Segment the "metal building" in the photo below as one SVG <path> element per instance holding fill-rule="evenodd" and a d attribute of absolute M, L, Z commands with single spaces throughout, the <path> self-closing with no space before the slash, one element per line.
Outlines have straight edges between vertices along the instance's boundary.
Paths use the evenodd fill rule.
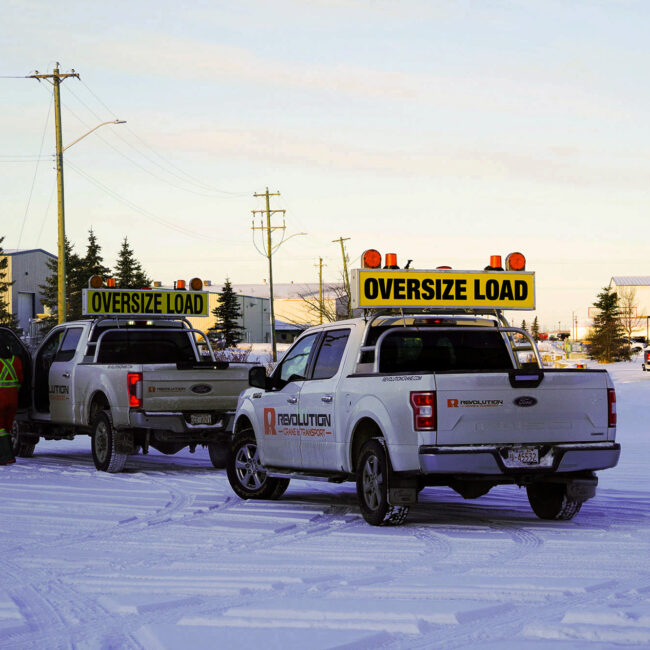
<path fill-rule="evenodd" d="M 57 260 L 56 256 L 42 249 L 30 249 L 28 250 L 4 250 L 2 257 L 6 257 L 8 262 L 5 281 L 15 282 L 9 289 L 8 308 L 16 317 L 20 327 L 25 334 L 29 333 L 32 320 L 39 314 L 44 313 L 43 294 L 40 287 L 44 285 L 51 272 L 47 265 L 48 260 Z"/>

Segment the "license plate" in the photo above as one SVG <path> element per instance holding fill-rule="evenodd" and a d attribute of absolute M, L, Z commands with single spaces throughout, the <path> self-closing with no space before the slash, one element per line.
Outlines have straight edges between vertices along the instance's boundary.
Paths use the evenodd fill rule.
<path fill-rule="evenodd" d="M 196 414 L 190 414 L 190 423 L 193 425 L 210 425 L 212 420 L 211 418 L 211 414 L 207 413 L 200 413 Z"/>
<path fill-rule="evenodd" d="M 517 465 L 535 465 L 539 464 L 539 453 L 537 448 L 512 448 L 508 450 L 508 459 L 510 463 Z"/>

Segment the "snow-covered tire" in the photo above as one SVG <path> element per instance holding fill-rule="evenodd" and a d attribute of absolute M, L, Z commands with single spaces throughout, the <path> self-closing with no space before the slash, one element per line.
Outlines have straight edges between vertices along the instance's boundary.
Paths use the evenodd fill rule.
<path fill-rule="evenodd" d="M 374 526 L 387 525 L 400 525 L 405 521 L 409 511 L 408 506 L 397 506 L 388 504 L 388 483 L 389 461 L 383 444 L 378 439 L 371 439 L 363 445 L 357 462 L 356 479 L 357 496 L 362 515 L 366 522 Z"/>
<path fill-rule="evenodd" d="M 266 471 L 260 463 L 257 444 L 253 430 L 249 428 L 241 431 L 234 437 L 231 450 L 227 462 L 227 474 L 229 482 L 234 492 L 242 499 L 257 499 L 272 500 L 277 499 L 285 492 L 289 485 L 289 479 L 269 477 Z"/>
<path fill-rule="evenodd" d="M 128 454 L 117 452 L 116 447 L 116 438 L 111 415 L 109 411 L 99 411 L 94 418 L 92 429 L 92 440 L 91 445 L 93 460 L 97 470 L 112 473 L 117 473 L 122 471 L 127 460 Z"/>
<path fill-rule="evenodd" d="M 34 451 L 37 441 L 27 442 L 21 434 L 19 422 L 14 421 L 12 425 L 11 434 L 11 439 L 14 456 L 25 458 L 29 458 L 33 456 Z"/>
<path fill-rule="evenodd" d="M 208 445 L 209 457 L 214 468 L 219 469 L 223 469 L 227 467 L 227 463 L 230 452 L 228 444 L 224 442 L 225 443 L 209 443 Z"/>
<path fill-rule="evenodd" d="M 582 502 L 568 499 L 566 485 L 562 483 L 548 483 L 540 482 L 527 486 L 527 493 L 529 502 L 535 514 L 541 519 L 554 520 L 570 520 L 580 511 Z"/>

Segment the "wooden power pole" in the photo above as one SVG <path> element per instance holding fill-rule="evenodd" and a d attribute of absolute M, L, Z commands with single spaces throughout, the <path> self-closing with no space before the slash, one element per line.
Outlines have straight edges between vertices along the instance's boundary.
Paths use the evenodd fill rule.
<path fill-rule="evenodd" d="M 41 74 L 37 72 L 28 78 L 44 79 L 53 84 L 54 93 L 55 120 L 56 138 L 56 159 L 58 206 L 58 264 L 57 268 L 58 278 L 58 292 L 57 307 L 59 323 L 65 322 L 67 317 L 66 296 L 65 232 L 64 195 L 63 164 L 63 152 L 60 96 L 60 85 L 63 80 L 70 77 L 79 78 L 79 74 L 73 70 L 69 73 L 59 73 L 59 63 L 57 62 L 52 74 Z"/>

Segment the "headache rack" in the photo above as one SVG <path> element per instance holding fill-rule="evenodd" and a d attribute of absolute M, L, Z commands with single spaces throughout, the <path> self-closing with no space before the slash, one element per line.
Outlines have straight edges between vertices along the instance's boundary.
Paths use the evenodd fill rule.
<path fill-rule="evenodd" d="M 532 336 L 525 330 L 510 326 L 501 310 L 473 308 L 418 308 L 407 310 L 390 309 L 366 310 L 364 315 L 367 325 L 357 361 L 358 366 L 366 368 L 375 362 L 377 346 L 381 344 L 388 331 L 398 327 L 416 331 L 421 327 L 453 328 L 454 330 L 481 327 L 493 327 L 508 340 L 511 357 L 514 367 L 522 367 L 517 352 L 532 352 L 535 362 L 527 362 L 543 368 L 542 361 Z M 515 340 L 515 335 L 526 342 Z M 376 324 L 379 319 L 383 322 Z"/>

